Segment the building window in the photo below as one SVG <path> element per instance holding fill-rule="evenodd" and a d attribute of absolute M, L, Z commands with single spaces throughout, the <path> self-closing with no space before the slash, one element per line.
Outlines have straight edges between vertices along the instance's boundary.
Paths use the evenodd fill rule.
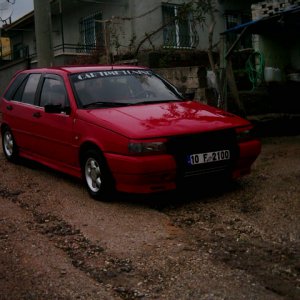
<path fill-rule="evenodd" d="M 229 29 L 234 27 L 248 22 L 252 20 L 250 14 L 243 13 L 232 11 L 227 11 L 225 14 L 226 25 L 226 29 Z M 251 36 L 247 35 L 240 40 L 240 48 L 251 48 L 252 46 L 252 40 Z M 234 32 L 230 32 L 227 37 L 228 42 L 232 45 L 238 36 L 238 34 Z"/>
<path fill-rule="evenodd" d="M 163 30 L 164 47 L 181 48 L 191 48 L 191 28 L 189 15 L 185 18 L 178 18 L 180 10 L 180 6 L 171 4 L 163 4 L 162 7 L 163 23 L 166 25 Z"/>
<path fill-rule="evenodd" d="M 94 14 L 87 17 L 81 19 L 80 24 L 80 32 L 82 44 L 84 45 L 84 51 L 89 52 L 93 50 L 97 47 L 103 47 L 104 43 L 103 42 L 103 37 L 102 24 L 103 23 L 99 22 L 102 18 L 102 14 L 98 12 Z"/>

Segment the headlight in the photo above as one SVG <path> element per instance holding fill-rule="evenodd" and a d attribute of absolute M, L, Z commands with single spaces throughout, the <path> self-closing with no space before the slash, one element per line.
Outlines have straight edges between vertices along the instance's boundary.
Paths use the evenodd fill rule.
<path fill-rule="evenodd" d="M 128 145 L 128 149 L 129 153 L 134 154 L 157 154 L 166 153 L 166 141 L 164 140 L 159 140 L 161 141 L 157 141 L 137 142 L 130 142 Z"/>
<path fill-rule="evenodd" d="M 242 142 L 250 140 L 254 138 L 253 133 L 253 125 L 245 127 L 237 128 L 236 127 L 237 140 L 238 142 Z"/>

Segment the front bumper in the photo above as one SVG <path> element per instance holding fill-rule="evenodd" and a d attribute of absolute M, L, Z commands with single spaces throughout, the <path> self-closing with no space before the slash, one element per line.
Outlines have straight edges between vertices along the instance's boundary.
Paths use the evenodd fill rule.
<path fill-rule="evenodd" d="M 178 161 L 174 155 L 170 154 L 147 156 L 140 156 L 136 157 L 113 154 L 106 154 L 108 163 L 116 182 L 116 189 L 121 192 L 132 193 L 138 193 L 142 194 L 147 193 L 152 193 L 173 190 L 177 188 L 177 183 L 183 181 L 186 176 L 186 172 L 178 165 Z M 238 154 L 234 161 L 230 165 L 231 167 L 223 171 L 232 178 L 236 179 L 242 176 L 250 173 L 251 166 L 261 152 L 261 144 L 259 140 L 252 140 L 240 143 L 238 149 L 239 149 Z M 217 176 L 221 173 L 221 168 L 215 168 L 212 166 L 209 176 L 214 175 L 214 169 Z M 206 172 L 200 173 L 195 171 L 195 176 L 189 176 L 193 178 L 197 177 L 202 178 L 209 174 Z"/>
<path fill-rule="evenodd" d="M 121 192 L 134 193 L 151 193 L 163 191 L 172 190 L 176 188 L 175 180 L 176 178 L 176 164 L 174 158 L 170 155 L 164 155 L 142 156 L 138 157 L 124 156 L 113 154 L 106 155 L 109 166 L 116 182 L 116 189 Z"/>
<path fill-rule="evenodd" d="M 238 160 L 236 161 L 232 175 L 232 178 L 235 179 L 250 173 L 251 169 L 251 167 L 261 152 L 261 143 L 259 139 L 253 139 L 239 144 L 239 152 L 240 152 Z"/>

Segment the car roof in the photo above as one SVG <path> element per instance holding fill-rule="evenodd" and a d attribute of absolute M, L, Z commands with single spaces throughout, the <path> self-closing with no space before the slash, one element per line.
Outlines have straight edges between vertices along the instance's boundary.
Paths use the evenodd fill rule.
<path fill-rule="evenodd" d="M 27 73 L 42 72 L 64 72 L 72 74 L 75 73 L 89 72 L 98 71 L 109 71 L 113 70 L 136 69 L 146 69 L 148 68 L 142 66 L 128 65 L 70 65 L 66 66 L 58 66 L 42 68 L 35 68 L 27 70 L 22 71 Z"/>

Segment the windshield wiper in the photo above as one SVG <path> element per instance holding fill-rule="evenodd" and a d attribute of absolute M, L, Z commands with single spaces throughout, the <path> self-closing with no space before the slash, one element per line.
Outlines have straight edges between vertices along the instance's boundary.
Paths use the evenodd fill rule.
<path fill-rule="evenodd" d="M 181 99 L 174 99 L 172 100 L 151 100 L 141 101 L 134 103 L 134 105 L 147 104 L 165 103 L 170 102 L 176 102 L 180 101 L 179 102 L 183 100 Z"/>
<path fill-rule="evenodd" d="M 96 101 L 98 102 L 93 102 L 82 106 L 83 108 L 100 107 L 119 107 L 132 105 L 131 103 L 117 102 L 112 102 L 100 101 Z"/>

